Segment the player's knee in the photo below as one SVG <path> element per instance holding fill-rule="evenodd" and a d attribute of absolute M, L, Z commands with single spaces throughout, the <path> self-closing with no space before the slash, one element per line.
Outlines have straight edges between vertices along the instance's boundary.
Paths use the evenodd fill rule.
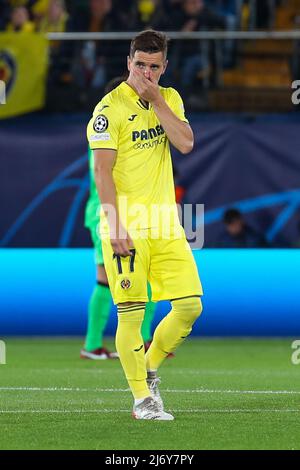
<path fill-rule="evenodd" d="M 201 314 L 203 309 L 201 299 L 200 297 L 190 297 L 186 298 L 172 301 L 172 305 L 175 310 L 179 315 L 184 317 L 191 324 L 193 324 Z"/>
<path fill-rule="evenodd" d="M 201 314 L 203 309 L 202 304 L 200 297 L 192 297 L 188 299 L 187 300 L 187 313 L 192 322 L 195 322 L 197 319 Z"/>

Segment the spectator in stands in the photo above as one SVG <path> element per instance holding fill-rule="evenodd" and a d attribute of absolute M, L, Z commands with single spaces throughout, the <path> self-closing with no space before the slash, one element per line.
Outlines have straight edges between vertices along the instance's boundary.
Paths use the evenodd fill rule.
<path fill-rule="evenodd" d="M 34 11 L 35 7 L 40 8 L 40 5 L 43 4 L 46 12 L 47 6 L 47 2 L 50 0 L 4 0 L 4 3 L 6 3 L 10 10 L 13 10 L 14 8 L 22 6 L 27 8 L 30 17 L 32 20 L 32 15 L 33 17 L 35 13 Z"/>
<path fill-rule="evenodd" d="M 166 30 L 170 29 L 170 16 L 164 11 L 163 4 L 162 0 L 135 0 L 133 7 L 131 11 L 129 23 L 128 25 L 130 30 L 139 31 L 151 28 L 161 30 Z"/>
<path fill-rule="evenodd" d="M 209 8 L 204 0 L 182 0 L 181 8 L 178 10 L 174 16 L 174 25 L 176 28 L 176 30 L 191 31 L 195 31 L 203 29 L 211 30 L 220 29 L 224 29 L 226 26 L 224 19 L 219 15 L 214 12 L 211 8 Z"/>
<path fill-rule="evenodd" d="M 68 18 L 68 15 L 66 11 L 65 6 L 64 0 L 50 0 L 47 12 L 45 17 L 41 20 L 39 27 L 39 31 L 43 33 L 54 32 L 65 32 Z"/>
<path fill-rule="evenodd" d="M 177 52 L 176 56 L 180 62 L 173 61 L 177 70 L 181 70 L 181 92 L 184 96 L 189 95 L 193 86 L 196 77 L 199 76 L 201 78 L 209 73 L 209 67 L 211 50 L 209 48 L 209 43 L 202 41 L 182 41 L 177 44 Z M 172 20 L 174 30 L 192 32 L 202 30 L 226 29 L 226 24 L 225 19 L 208 8 L 203 0 L 183 0 L 181 8 L 174 13 Z"/>
<path fill-rule="evenodd" d="M 41 33 L 56 32 L 65 32 L 67 27 L 68 15 L 66 11 L 65 6 L 64 0 L 49 0 L 48 5 L 48 9 L 46 12 L 45 16 L 40 18 L 38 29 Z M 49 83 L 54 76 L 59 76 L 60 72 L 60 52 L 61 42 L 56 40 L 54 41 L 50 41 L 49 56 L 49 68 L 50 72 L 49 77 Z M 40 8 L 42 8 L 43 4 L 40 4 Z M 43 10 L 37 10 L 41 12 Z"/>
<path fill-rule="evenodd" d="M 36 1 L 33 6 L 32 4 L 31 10 L 30 10 L 34 18 L 35 23 L 37 27 L 37 30 L 39 30 L 41 21 L 48 16 L 49 6 L 51 0 L 36 0 Z"/>
<path fill-rule="evenodd" d="M 8 10 L 10 13 L 14 8 L 19 7 L 26 7 L 29 14 L 30 19 L 34 21 L 37 26 L 40 20 L 46 13 L 48 8 L 49 0 L 0 0 L 0 29 L 1 27 L 2 14 L 1 3 L 5 4 L 6 8 L 6 15 Z"/>
<path fill-rule="evenodd" d="M 119 31 L 124 29 L 118 10 L 113 9 L 113 0 L 89 0 L 88 5 L 88 9 L 84 11 L 80 11 L 80 14 L 75 13 L 69 26 L 71 31 L 99 32 L 114 31 Z"/>
<path fill-rule="evenodd" d="M 228 31 L 234 31 L 240 28 L 242 14 L 243 0 L 207 0 L 209 7 L 217 14 L 221 16 L 224 20 Z M 222 41 L 222 62 L 224 67 L 228 68 L 234 66 L 235 53 L 236 47 L 236 41 L 231 39 L 230 40 Z"/>
<path fill-rule="evenodd" d="M 223 222 L 225 226 L 225 231 L 221 235 L 219 241 L 218 246 L 222 248 L 260 248 L 267 247 L 266 241 L 263 235 L 257 232 L 245 222 L 242 215 L 240 211 L 234 208 L 232 208 L 225 211 L 223 218 Z"/>
<path fill-rule="evenodd" d="M 120 66 L 119 58 L 125 45 L 116 41 L 88 41 L 79 45 L 69 44 L 64 46 L 63 56 L 73 59 L 72 73 L 75 81 L 78 85 L 84 87 L 88 86 L 97 88 L 101 87 L 114 76 L 122 75 L 125 65 Z M 113 5 L 112 0 L 89 0 L 89 8 L 86 14 L 74 15 L 68 26 L 69 31 L 101 32 L 114 31 L 114 32 L 124 30 L 125 27 L 118 11 L 113 10 Z"/>
<path fill-rule="evenodd" d="M 11 13 L 10 21 L 7 26 L 5 31 L 12 32 L 34 32 L 35 30 L 35 24 L 31 21 L 30 20 L 29 13 L 26 7 L 24 6 L 20 6 L 13 8 L 13 9 Z"/>
<path fill-rule="evenodd" d="M 224 22 L 224 27 L 229 31 L 234 31 L 240 29 L 241 25 L 242 13 L 244 0 L 207 0 L 208 5 L 214 13 L 223 18 Z M 222 41 L 222 59 L 223 67 L 227 68 L 231 68 L 235 65 L 237 45 L 236 41 L 232 39 L 229 39 Z"/>

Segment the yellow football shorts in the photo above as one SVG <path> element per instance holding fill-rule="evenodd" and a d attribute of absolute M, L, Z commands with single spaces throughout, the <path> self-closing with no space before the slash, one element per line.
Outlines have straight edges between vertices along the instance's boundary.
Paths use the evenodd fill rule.
<path fill-rule="evenodd" d="M 130 236 L 133 240 L 132 256 L 124 258 L 114 254 L 108 237 L 102 237 L 102 244 L 104 261 L 113 300 L 115 304 L 127 302 L 148 302 L 147 287 L 147 280 L 151 283 L 152 301 L 169 300 L 192 296 L 201 296 L 203 292 L 196 265 L 189 245 L 182 228 L 180 237 L 171 239 L 154 238 L 148 233 L 141 238 Z"/>

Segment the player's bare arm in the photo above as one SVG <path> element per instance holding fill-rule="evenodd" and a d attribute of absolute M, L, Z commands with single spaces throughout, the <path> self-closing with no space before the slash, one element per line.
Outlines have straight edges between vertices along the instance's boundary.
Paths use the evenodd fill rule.
<path fill-rule="evenodd" d="M 193 132 L 189 124 L 185 122 L 180 120 L 173 112 L 169 107 L 164 99 L 160 93 L 158 99 L 151 102 L 155 113 L 164 129 L 169 140 L 175 148 L 177 148 L 182 154 L 186 154 L 191 152 L 193 148 L 194 144 L 194 137 Z"/>
<path fill-rule="evenodd" d="M 130 248 L 133 248 L 133 243 L 129 235 L 120 222 L 116 198 L 116 189 L 112 173 L 117 153 L 115 150 L 105 149 L 94 150 L 95 169 L 94 167 L 96 187 L 110 228 L 110 240 L 114 253 L 121 256 L 131 256 Z"/>
<path fill-rule="evenodd" d="M 192 151 L 194 143 L 194 139 L 193 132 L 189 124 L 179 119 L 173 112 L 167 104 L 160 92 L 159 87 L 150 71 L 148 78 L 146 78 L 144 74 L 138 70 L 133 69 L 131 76 L 131 83 L 142 100 L 150 102 L 160 122 L 164 129 L 169 140 L 181 153 L 186 154 Z"/>

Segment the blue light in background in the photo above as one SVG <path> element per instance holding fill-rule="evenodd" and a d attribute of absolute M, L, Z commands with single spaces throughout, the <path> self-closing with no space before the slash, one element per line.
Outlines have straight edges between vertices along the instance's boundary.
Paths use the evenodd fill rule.
<path fill-rule="evenodd" d="M 194 328 L 193 334 L 215 336 L 300 336 L 300 250 L 201 250 L 194 253 L 201 277 L 205 294 L 203 299 L 204 311 Z M 88 301 L 95 282 L 95 274 L 93 250 L 89 249 L 1 249 L 0 254 L 0 336 L 13 335 L 84 335 L 86 326 Z M 157 307 L 155 325 L 171 306 L 168 302 L 160 302 Z M 116 325 L 116 313 L 114 307 L 107 330 L 107 334 L 114 334 Z"/>

